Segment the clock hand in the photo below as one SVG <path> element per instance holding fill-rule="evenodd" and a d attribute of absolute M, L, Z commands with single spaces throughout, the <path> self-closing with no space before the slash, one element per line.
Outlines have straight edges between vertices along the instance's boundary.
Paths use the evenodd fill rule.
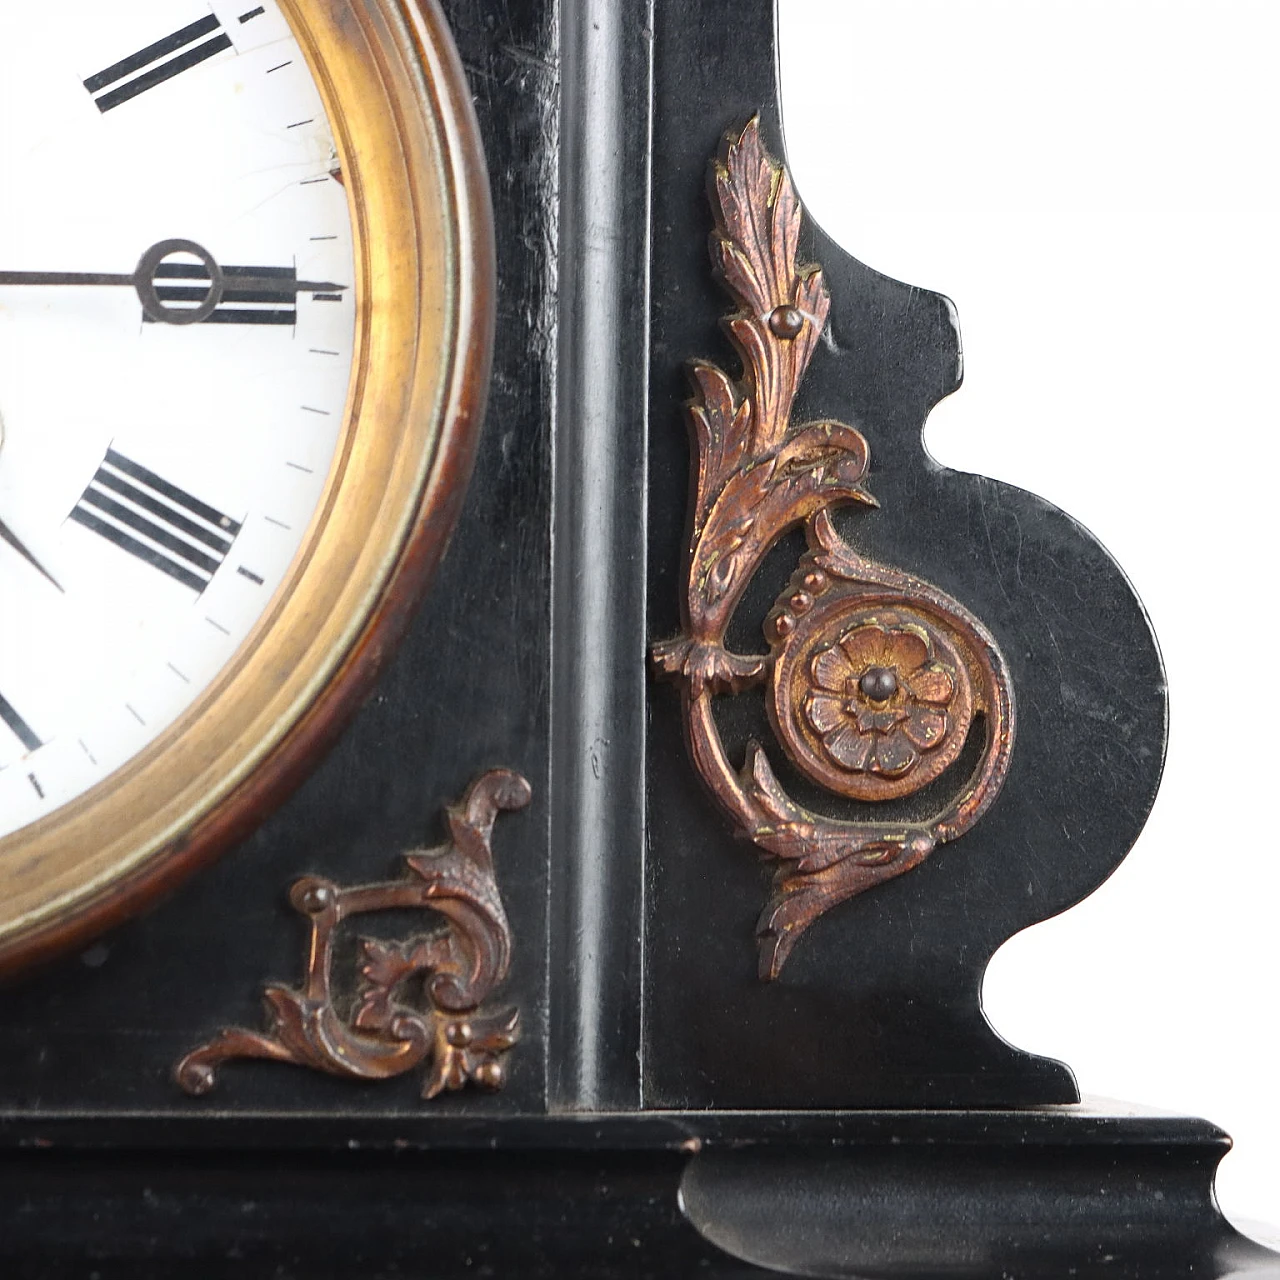
<path fill-rule="evenodd" d="M 133 285 L 134 275 L 122 275 L 80 272 L 3 271 L 0 274 L 0 285 L 10 286 L 15 285 Z"/>
<path fill-rule="evenodd" d="M 1 518 L 0 520 L 0 539 L 7 543 L 32 566 L 61 592 L 65 593 L 65 589 L 37 559 L 33 554 Z"/>
<path fill-rule="evenodd" d="M 0 271 L 0 286 L 133 286 L 146 314 L 152 321 L 184 326 L 206 320 L 219 306 L 229 285 L 239 291 L 265 291 L 295 297 L 302 293 L 342 293 L 348 287 L 332 282 L 299 281 L 285 278 L 236 273 L 229 277 L 206 249 L 192 241 L 174 239 L 160 242 L 146 250 L 133 274 L 74 272 Z M 174 277 L 207 280 L 208 286 L 197 306 L 188 308 L 169 307 L 159 296 L 157 279 Z M 176 253 L 185 253 L 199 258 L 205 274 L 193 276 L 196 267 L 162 270 L 162 263 Z"/>

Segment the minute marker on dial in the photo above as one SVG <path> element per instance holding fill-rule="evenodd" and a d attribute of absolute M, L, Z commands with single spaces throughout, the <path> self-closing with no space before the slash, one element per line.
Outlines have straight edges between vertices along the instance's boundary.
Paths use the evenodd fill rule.
<path fill-rule="evenodd" d="M 295 302 L 299 294 L 341 296 L 348 287 L 334 282 L 299 281 L 291 268 L 221 267 L 207 250 L 191 240 L 173 239 L 159 242 L 146 251 L 132 274 L 76 272 L 0 271 L 0 287 L 132 287 L 136 291 L 148 321 L 183 326 L 212 321 L 224 300 L 251 302 Z M 160 285 L 160 280 L 190 279 L 202 282 L 195 286 Z M 198 258 L 198 263 L 171 263 L 166 261 L 177 254 Z M 242 312 L 238 322 L 263 323 L 243 320 L 243 314 L 272 316 L 273 312 Z M 197 305 L 173 306 L 172 302 L 193 302 Z M 264 323 L 291 323 L 273 319 Z"/>

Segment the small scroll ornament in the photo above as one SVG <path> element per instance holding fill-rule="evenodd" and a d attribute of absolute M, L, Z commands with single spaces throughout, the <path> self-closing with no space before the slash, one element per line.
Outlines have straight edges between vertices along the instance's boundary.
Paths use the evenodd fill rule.
<path fill-rule="evenodd" d="M 382 1080 L 428 1065 L 422 1096 L 429 1099 L 472 1082 L 491 1090 L 505 1084 L 504 1057 L 519 1038 L 518 1010 L 483 1011 L 480 1007 L 508 972 L 513 940 L 494 876 L 490 837 L 498 811 L 524 808 L 532 798 L 528 782 L 515 772 L 494 769 L 472 784 L 461 804 L 445 810 L 452 840 L 442 847 L 405 854 L 406 876 L 398 881 L 347 888 L 313 876 L 294 884 L 290 903 L 311 922 L 303 988 L 269 985 L 263 996 L 269 1031 L 226 1029 L 178 1063 L 175 1079 L 188 1094 L 202 1095 L 214 1088 L 218 1066 L 232 1058 L 258 1058 L 297 1064 L 351 1079 Z M 444 928 L 399 943 L 361 937 L 357 988 L 348 1010 L 339 1012 L 332 971 L 336 929 L 344 920 L 374 912 L 430 909 L 443 918 Z"/>
<path fill-rule="evenodd" d="M 792 403 L 827 322 L 830 300 L 820 267 L 797 265 L 802 212 L 789 176 L 767 153 L 755 119 L 727 142 L 713 173 L 714 259 L 722 283 L 739 308 L 723 322 L 745 369 L 738 382 L 706 360 L 690 364 L 695 477 L 680 638 L 654 645 L 654 663 L 681 686 L 688 738 L 696 768 L 738 829 L 779 861 L 774 892 L 759 922 L 761 977 L 775 980 L 803 930 L 831 906 L 917 867 L 938 845 L 964 834 L 991 805 L 1007 774 L 1014 733 L 1014 706 L 1008 670 L 990 633 L 963 605 L 928 583 L 859 555 L 837 532 L 829 512 L 839 504 L 879 505 L 866 487 L 871 450 L 859 430 L 832 420 L 792 425 Z M 751 742 L 741 771 L 730 764 L 712 710 L 713 698 L 765 684 L 770 722 L 787 757 L 808 779 L 847 799 L 873 803 L 911 796 L 947 774 L 980 724 L 984 739 L 980 759 L 930 817 L 908 820 L 840 821 L 811 812 L 787 795 L 759 743 Z M 724 648 L 728 624 L 763 558 L 785 533 L 803 525 L 809 549 L 765 622 L 768 655 L 739 656 Z"/>

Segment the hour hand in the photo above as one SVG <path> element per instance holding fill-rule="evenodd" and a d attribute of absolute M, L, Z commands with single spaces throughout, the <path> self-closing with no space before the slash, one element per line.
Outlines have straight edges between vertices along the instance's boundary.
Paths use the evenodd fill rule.
<path fill-rule="evenodd" d="M 6 543 L 61 592 L 65 593 L 65 589 L 61 585 L 10 528 L 4 521 L 0 518 L 0 540 Z"/>

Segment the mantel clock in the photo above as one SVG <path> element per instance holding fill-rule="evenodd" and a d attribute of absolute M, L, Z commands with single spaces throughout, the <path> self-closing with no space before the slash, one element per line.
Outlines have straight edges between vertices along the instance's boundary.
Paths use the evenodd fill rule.
<path fill-rule="evenodd" d="M 922 448 L 925 420 L 963 381 L 958 303 L 860 263 L 815 225 L 789 172 L 777 92 L 775 0 L 0 0 L 0 1085 L 0 1273 L 39 1280 L 161 1280 L 181 1276 L 649 1278 L 761 1276 L 1276 1280 L 1280 1259 L 1232 1230 L 1213 1205 L 1211 1177 L 1230 1140 L 1210 1123 L 1083 1102 L 1069 1066 L 1002 1041 L 981 1009 L 987 962 L 1011 936 L 1076 904 L 1114 872 L 1139 834 L 1160 783 L 1167 717 L 1165 675 L 1146 614 L 1120 566 L 1075 519 L 1032 493 L 940 465 Z M 813 74 L 841 74 L 863 51 L 807 51 Z M 854 127 L 832 164 L 864 165 Z"/>

